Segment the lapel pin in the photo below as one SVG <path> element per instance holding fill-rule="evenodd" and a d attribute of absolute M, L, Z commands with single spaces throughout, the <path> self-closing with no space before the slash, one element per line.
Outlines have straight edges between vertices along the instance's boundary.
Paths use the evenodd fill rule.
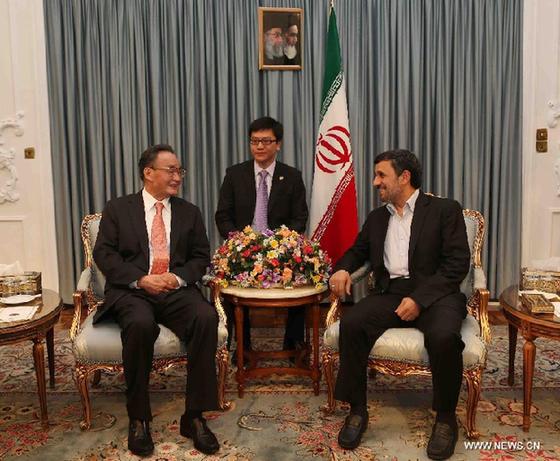
<path fill-rule="evenodd" d="M 284 178 L 285 177 L 281 176 L 279 178 L 280 181 L 284 180 Z"/>

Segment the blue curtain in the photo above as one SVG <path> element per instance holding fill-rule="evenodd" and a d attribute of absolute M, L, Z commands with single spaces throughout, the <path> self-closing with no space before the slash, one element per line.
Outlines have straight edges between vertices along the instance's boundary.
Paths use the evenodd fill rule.
<path fill-rule="evenodd" d="M 252 119 L 268 114 L 281 120 L 285 128 L 285 139 L 280 159 L 302 170 L 309 197 L 313 172 L 313 156 L 320 104 L 329 0 L 254 1 L 246 0 L 44 0 L 50 110 L 61 293 L 69 300 L 82 265 L 80 225 L 83 215 L 101 210 L 109 198 L 140 190 L 141 184 L 135 166 L 140 153 L 151 143 L 172 143 L 189 172 L 182 195 L 202 208 L 212 245 L 217 246 L 219 237 L 213 219 L 219 189 L 226 167 L 250 157 L 246 128 Z M 337 0 L 336 6 L 346 78 L 360 220 L 378 203 L 371 185 L 374 155 L 384 150 L 399 147 L 412 149 L 424 163 L 424 190 L 457 199 L 466 207 L 482 211 L 488 223 L 484 262 L 492 295 L 496 297 L 504 287 L 518 280 L 521 227 L 521 99 L 522 0 Z M 258 10 L 259 6 L 304 8 L 303 71 L 258 71 Z"/>

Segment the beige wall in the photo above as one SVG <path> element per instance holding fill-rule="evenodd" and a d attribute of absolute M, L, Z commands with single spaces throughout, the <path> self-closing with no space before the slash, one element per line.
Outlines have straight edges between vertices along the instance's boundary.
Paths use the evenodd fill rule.
<path fill-rule="evenodd" d="M 524 63 L 523 88 L 524 143 L 523 148 L 523 208 L 522 261 L 525 266 L 535 259 L 544 259 L 553 256 L 560 256 L 560 118 L 555 118 L 549 103 L 555 103 L 560 117 L 560 2 L 556 0 L 525 0 L 524 25 L 524 46 L 523 59 Z M 548 128 L 548 153 L 537 153 L 535 145 L 537 128 Z"/>
<path fill-rule="evenodd" d="M 25 270 L 38 270 L 42 272 L 43 286 L 57 290 L 58 285 L 51 158 L 49 131 L 47 88 L 42 0 L 0 0 L 0 155 L 3 159 L 0 163 L 0 203 L 0 233 L 0 263 L 10 263 L 18 259 Z M 14 176 L 18 176 L 14 192 L 20 196 L 14 201 L 14 195 L 6 193 L 7 184 Z M 25 147 L 35 147 L 36 159 L 24 159 Z"/>

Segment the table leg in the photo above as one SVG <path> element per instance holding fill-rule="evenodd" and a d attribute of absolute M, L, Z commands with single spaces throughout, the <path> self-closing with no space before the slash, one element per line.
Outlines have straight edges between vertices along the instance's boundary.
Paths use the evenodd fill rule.
<path fill-rule="evenodd" d="M 39 398 L 41 423 L 44 428 L 48 428 L 48 418 L 46 398 L 46 391 L 44 355 L 43 337 L 37 337 L 33 339 L 33 354 Z"/>
<path fill-rule="evenodd" d="M 49 383 L 51 388 L 55 388 L 55 368 L 54 345 L 54 326 L 46 334 L 47 352 L 48 356 L 49 374 Z"/>
<path fill-rule="evenodd" d="M 536 348 L 534 342 L 534 338 L 525 338 L 525 343 L 523 349 L 523 363 L 524 367 L 523 374 L 523 391 L 524 395 L 523 416 L 523 430 L 528 433 L 530 426 L 530 414 L 532 399 L 532 387 Z"/>
<path fill-rule="evenodd" d="M 320 312 L 319 303 L 317 302 L 312 305 L 313 338 L 313 361 L 312 374 L 314 393 L 315 395 L 319 395 L 320 372 L 319 367 L 319 324 Z"/>
<path fill-rule="evenodd" d="M 517 335 L 518 333 L 517 327 L 510 323 L 508 324 L 509 340 L 509 359 L 508 382 L 509 387 L 514 385 L 515 354 L 516 354 Z"/>
<path fill-rule="evenodd" d="M 243 307 L 236 303 L 235 306 L 236 335 L 237 343 L 237 367 L 236 378 L 238 385 L 238 397 L 242 398 L 244 394 L 244 383 L 245 379 L 244 372 L 244 356 L 243 333 Z"/>

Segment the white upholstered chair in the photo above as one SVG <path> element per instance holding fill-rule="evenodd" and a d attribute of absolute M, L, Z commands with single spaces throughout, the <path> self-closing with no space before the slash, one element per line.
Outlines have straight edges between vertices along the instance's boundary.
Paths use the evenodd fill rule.
<path fill-rule="evenodd" d="M 467 297 L 468 314 L 463 323 L 461 332 L 465 347 L 463 353 L 464 369 L 463 373 L 467 386 L 467 416 L 465 424 L 467 437 L 476 439 L 479 435 L 476 429 L 476 411 L 480 395 L 482 373 L 486 365 L 487 350 L 490 339 L 490 330 L 487 311 L 489 292 L 486 288 L 486 279 L 481 264 L 481 256 L 484 234 L 484 218 L 479 212 L 471 210 L 463 210 L 471 253 L 471 268 L 460 289 Z M 424 346 L 423 334 L 417 329 L 392 328 L 386 331 L 378 340 L 370 352 L 368 367 L 372 370 L 396 376 L 419 375 L 431 375 L 427 352 Z M 339 320 L 340 316 L 340 299 L 332 295 L 331 307 L 327 316 L 321 360 L 327 385 L 328 398 L 326 410 L 331 413 L 335 409 L 334 390 L 334 361 L 338 359 Z M 351 275 L 354 283 L 371 273 L 367 264 Z"/>
<path fill-rule="evenodd" d="M 122 372 L 122 346 L 119 325 L 112 321 L 102 321 L 94 325 L 93 320 L 94 311 L 103 302 L 105 282 L 105 278 L 94 262 L 92 254 L 98 232 L 101 214 L 91 214 L 84 218 L 81 227 L 81 234 L 85 256 L 85 268 L 82 273 L 76 291 L 73 296 L 74 306 L 74 315 L 70 333 L 75 361 L 74 377 L 82 402 L 84 417 L 79 426 L 85 431 L 91 427 L 91 408 L 88 387 L 88 378 L 92 373 L 94 385 L 99 383 L 101 371 Z M 185 346 L 174 333 L 160 324 L 160 333 L 155 344 L 153 370 L 158 371 L 177 364 L 185 364 L 188 359 Z M 216 361 L 218 369 L 218 394 L 219 404 L 222 409 L 229 408 L 229 403 L 225 401 L 225 383 L 229 360 L 229 355 L 225 345 L 227 338 L 226 318 L 219 302 L 215 304 L 219 316 L 218 335 L 218 347 L 216 355 Z M 87 317 L 82 321 L 83 308 L 87 305 Z M 218 290 L 213 290 L 214 300 L 218 295 Z"/>

